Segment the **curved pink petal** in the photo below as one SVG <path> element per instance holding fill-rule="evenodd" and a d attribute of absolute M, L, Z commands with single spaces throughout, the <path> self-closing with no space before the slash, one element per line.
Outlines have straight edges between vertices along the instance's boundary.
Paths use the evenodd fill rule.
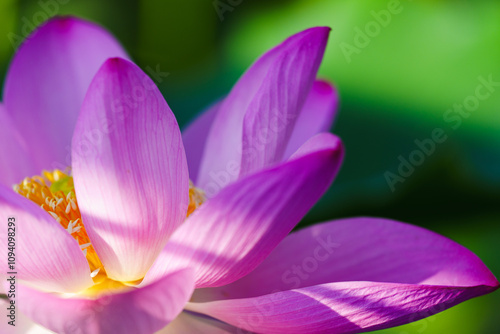
<path fill-rule="evenodd" d="M 115 39 L 101 27 L 80 19 L 69 17 L 59 17 L 50 20 L 32 33 L 19 48 L 12 61 L 6 79 L 4 89 L 4 101 L 6 109 L 16 127 L 21 130 L 36 166 L 26 176 L 37 175 L 43 169 L 65 168 L 70 165 L 70 144 L 77 117 L 87 89 L 94 75 L 108 57 L 127 57 L 126 53 Z"/>
<path fill-rule="evenodd" d="M 76 240 L 51 216 L 37 205 L 0 184 L 0 217 L 5 225 L 0 230 L 0 245 L 3 258 L 8 260 L 10 252 L 14 252 L 14 263 L 12 268 L 4 261 L 5 267 L 2 273 L 8 276 L 10 272 L 15 272 L 18 279 L 26 283 L 48 291 L 65 292 L 79 292 L 93 284 L 88 263 Z M 15 218 L 12 226 L 8 226 L 8 222 L 12 222 L 11 218 Z"/>
<path fill-rule="evenodd" d="M 10 318 L 9 310 L 5 312 L 6 317 L 0 323 L 0 333 L 7 334 L 53 334 L 55 333 L 35 323 L 30 319 L 16 309 L 15 314 Z M 9 300 L 0 299 L 0 309 L 5 310 L 11 306 Z M 8 323 L 12 321 L 15 326 Z M 14 304 L 15 308 L 18 305 Z"/>
<path fill-rule="evenodd" d="M 99 71 L 91 85 L 82 107 L 81 114 L 76 127 L 72 145 L 74 182 L 80 209 L 87 232 L 110 278 L 121 281 L 133 281 L 142 278 L 175 229 L 184 221 L 187 212 L 189 183 L 187 165 L 179 127 L 173 114 L 154 83 L 134 64 L 124 59 L 114 58 L 107 61 Z"/>
<path fill-rule="evenodd" d="M 182 137 L 186 155 L 189 171 L 190 180 L 197 184 L 197 179 L 200 165 L 205 147 L 206 141 L 211 127 L 219 109 L 221 102 L 219 101 L 204 111 L 191 123 L 182 131 Z"/>
<path fill-rule="evenodd" d="M 145 278 L 145 282 L 153 281 L 175 268 L 191 267 L 196 269 L 196 287 L 221 286 L 232 282 L 246 275 L 258 265 L 295 226 L 328 188 L 340 167 L 343 155 L 343 148 L 339 139 L 332 135 L 329 147 L 249 176 L 221 190 L 219 194 L 209 200 L 193 213 L 174 234 Z"/>
<path fill-rule="evenodd" d="M 197 183 L 203 188 L 213 180 L 215 174 L 224 172 L 228 174 L 228 183 L 242 176 L 249 174 L 281 160 L 283 154 L 297 118 L 314 80 L 323 55 L 330 29 L 326 27 L 316 27 L 301 32 L 287 39 L 283 43 L 269 51 L 256 61 L 236 84 L 221 105 L 208 137 Z M 227 173 L 230 168 L 233 172 Z"/>
<path fill-rule="evenodd" d="M 241 333 L 241 328 L 239 333 L 234 327 L 219 321 L 194 315 L 183 311 L 180 315 L 166 327 L 155 334 L 173 334 L 192 333 L 215 334 Z"/>
<path fill-rule="evenodd" d="M 67 298 L 53 294 L 48 294 L 23 286 L 19 286 L 18 303 L 20 310 L 34 321 L 58 333 L 91 333 L 95 334 L 118 333 L 153 333 L 163 328 L 179 315 L 193 291 L 194 276 L 192 270 L 187 269 L 173 273 L 150 285 L 121 293 L 105 295 L 95 299 L 87 299 L 75 297 Z"/>
<path fill-rule="evenodd" d="M 24 139 L 22 133 L 13 123 L 10 117 L 7 113 L 3 105 L 0 102 L 0 155 L 2 162 L 0 165 L 0 183 L 10 187 L 11 186 L 18 183 L 28 176 L 39 174 L 40 170 L 35 173 L 36 167 L 31 157 L 30 149 Z"/>
<path fill-rule="evenodd" d="M 327 149 L 332 145 L 338 141 L 337 137 L 333 134 L 326 132 L 328 133 L 319 133 L 310 138 L 291 155 L 287 160 L 292 160 L 297 159 L 301 157 L 306 156 L 312 152 L 320 151 Z"/>
<path fill-rule="evenodd" d="M 320 333 L 329 334 L 366 332 L 396 326 L 415 321 L 442 311 L 473 297 L 493 291 L 494 287 L 483 285 L 468 287 L 456 287 L 372 282 L 340 282 L 329 283 L 269 294 L 251 298 L 222 300 L 204 303 L 191 303 L 187 308 L 193 311 L 204 313 L 241 328 L 262 333 Z"/>
<path fill-rule="evenodd" d="M 332 282 L 353 281 L 365 281 L 425 285 L 448 286 L 453 287 L 498 286 L 497 280 L 479 258 L 466 248 L 447 238 L 425 229 L 415 226 L 390 220 L 374 218 L 353 218 L 319 224 L 291 234 L 250 274 L 231 284 L 220 288 L 203 290 L 198 293 L 198 300 L 253 297 L 277 291 L 288 290 Z M 267 282 L 262 285 L 256 282 Z"/>
<path fill-rule="evenodd" d="M 297 119 L 296 123 L 284 154 L 285 159 L 289 157 L 304 143 L 310 138 L 319 133 L 324 132 L 328 132 L 332 126 L 335 117 L 337 112 L 338 102 L 338 94 L 333 85 L 326 81 L 322 80 L 316 80 L 313 85 L 305 103 Z"/>

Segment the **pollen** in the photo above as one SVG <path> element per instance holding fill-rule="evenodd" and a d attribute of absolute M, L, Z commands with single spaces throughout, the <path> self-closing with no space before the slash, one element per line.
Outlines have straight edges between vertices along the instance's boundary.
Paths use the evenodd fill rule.
<path fill-rule="evenodd" d="M 64 172 L 60 170 L 55 170 L 51 171 L 43 171 L 41 176 L 26 177 L 20 184 L 14 185 L 14 191 L 35 203 L 48 213 L 76 240 L 88 262 L 94 282 L 100 284 L 107 279 L 105 270 L 87 234 L 78 205 L 75 193 L 73 178 L 69 172 Z M 204 203 L 205 199 L 205 194 L 190 181 L 189 184 L 189 202 L 186 217 L 190 216 L 196 209 Z"/>
<path fill-rule="evenodd" d="M 14 186 L 14 191 L 39 205 L 42 209 L 46 211 L 77 241 L 89 264 L 92 273 L 102 272 L 104 269 L 91 243 L 84 226 L 75 194 L 74 188 L 73 177 L 66 173 L 58 170 L 52 171 L 43 171 L 41 176 L 34 176 L 30 178 L 26 178 L 19 184 Z"/>
<path fill-rule="evenodd" d="M 206 199 L 205 194 L 201 189 L 195 187 L 193 183 L 189 180 L 189 201 L 187 213 L 187 217 L 188 217 L 200 206 L 204 203 Z"/>

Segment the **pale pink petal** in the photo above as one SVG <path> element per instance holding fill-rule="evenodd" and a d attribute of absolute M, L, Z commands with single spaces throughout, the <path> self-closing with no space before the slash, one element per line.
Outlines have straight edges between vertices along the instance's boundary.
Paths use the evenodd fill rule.
<path fill-rule="evenodd" d="M 370 282 L 340 282 L 329 283 L 279 292 L 251 298 L 222 300 L 204 303 L 192 303 L 187 306 L 189 310 L 204 313 L 241 328 L 262 333 L 320 333 L 329 334 L 366 332 L 396 326 L 415 321 L 442 311 L 471 298 L 493 291 L 494 287 L 483 285 L 468 287 L 459 287 Z"/>
<path fill-rule="evenodd" d="M 0 159 L 2 162 L 0 165 L 0 183 L 10 187 L 24 179 L 25 177 L 39 174 L 40 170 L 37 169 L 31 157 L 31 153 L 22 133 L 13 123 L 10 117 L 7 113 L 3 105 L 0 102 Z"/>
<path fill-rule="evenodd" d="M 241 180 L 225 188 L 217 195 L 209 200 L 196 210 L 174 234 L 145 278 L 145 282 L 153 281 L 171 270 L 181 267 L 191 267 L 196 269 L 196 288 L 228 284 L 244 276 L 256 267 L 293 228 L 328 188 L 340 167 L 343 155 L 343 148 L 339 138 L 334 139 L 329 147 L 262 171 Z"/>
<path fill-rule="evenodd" d="M 121 281 L 133 281 L 143 277 L 173 232 L 185 219 L 187 210 L 189 181 L 186 160 L 179 127 L 173 114 L 154 83 L 134 64 L 126 60 L 114 58 L 107 61 L 99 71 L 91 85 L 84 102 L 73 140 L 73 172 L 76 192 L 85 227 L 96 251 L 105 267 L 109 277 Z"/>
<path fill-rule="evenodd" d="M 28 175 L 37 174 L 43 169 L 65 168 L 70 165 L 70 144 L 80 107 L 88 87 L 94 75 L 108 57 L 128 57 L 119 44 L 108 32 L 98 26 L 80 19 L 69 17 L 58 17 L 48 21 L 27 38 L 17 51 L 9 68 L 4 87 L 4 103 L 15 127 L 21 130 L 36 166 Z"/>
<path fill-rule="evenodd" d="M 6 309 L 12 307 L 9 300 L 0 299 L 0 309 L 5 310 L 5 318 L 0 321 L 0 333 L 5 334 L 54 334 L 54 332 L 47 329 L 35 323 L 30 319 L 28 318 L 18 310 L 18 305 L 14 303 L 15 310 L 11 318 L 10 310 Z"/>
<path fill-rule="evenodd" d="M 321 61 L 330 29 L 325 27 L 319 27 L 306 30 L 291 37 L 264 55 L 245 73 L 222 103 L 209 133 L 199 174 L 198 183 L 203 189 L 213 178 L 213 174 L 227 172 L 228 164 L 237 166 L 234 173 L 229 173 L 229 183 L 244 175 L 249 174 L 281 160 L 295 123 L 316 75 L 317 70 Z"/>
<path fill-rule="evenodd" d="M 277 291 L 288 290 L 326 283 L 348 281 L 366 281 L 425 285 L 473 287 L 483 285 L 498 286 L 497 280 L 477 256 L 466 248 L 447 238 L 419 227 L 390 220 L 374 218 L 351 218 L 319 224 L 291 234 L 252 272 L 243 278 L 227 286 L 199 291 L 197 295 L 198 300 L 240 298 L 257 296 Z"/>
<path fill-rule="evenodd" d="M 0 246 L 4 267 L 2 271 L 2 275 L 10 276 L 13 271 L 18 279 L 26 283 L 48 291 L 67 292 L 78 292 L 93 284 L 88 263 L 76 240 L 51 216 L 37 205 L 0 184 L 0 218 L 4 225 L 0 230 Z M 11 268 L 7 260 L 11 251 L 14 251 L 14 264 Z M 14 218 L 13 226 L 8 226 L 9 218 Z M 9 250 L 10 245 L 15 247 Z"/>
<path fill-rule="evenodd" d="M 240 328 L 240 332 L 234 327 L 216 320 L 205 317 L 198 316 L 183 311 L 180 315 L 166 327 L 155 334 L 173 334 L 192 333 L 215 334 L 242 333 Z"/>
<path fill-rule="evenodd" d="M 182 138 L 185 149 L 189 171 L 190 180 L 196 184 L 200 165 L 205 147 L 207 137 L 216 115 L 221 102 L 217 102 L 206 110 L 202 112 L 199 116 L 182 131 Z"/>
<path fill-rule="evenodd" d="M 96 334 L 119 333 L 153 333 L 163 328 L 179 315 L 189 298 L 193 290 L 194 277 L 192 270 L 186 269 L 169 275 L 154 283 L 145 287 L 121 293 L 105 295 L 93 300 L 75 297 L 69 298 L 42 292 L 20 285 L 19 288 L 18 303 L 20 310 L 37 323 L 58 333 L 91 333 Z"/>
<path fill-rule="evenodd" d="M 309 154 L 312 152 L 319 151 L 327 149 L 339 141 L 338 137 L 332 134 L 327 132 L 328 133 L 321 133 L 317 134 L 310 138 L 291 155 L 287 160 L 293 160 Z"/>
<path fill-rule="evenodd" d="M 287 146 L 284 156 L 285 159 L 289 157 L 304 143 L 310 138 L 319 133 L 324 132 L 328 132 L 332 126 L 335 117 L 337 112 L 338 102 L 338 95 L 333 85 L 326 81 L 320 80 L 316 80 L 298 117 L 294 129 Z"/>

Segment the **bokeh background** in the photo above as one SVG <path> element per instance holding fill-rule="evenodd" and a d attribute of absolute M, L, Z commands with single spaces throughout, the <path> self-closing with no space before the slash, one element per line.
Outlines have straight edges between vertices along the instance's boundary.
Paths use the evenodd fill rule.
<path fill-rule="evenodd" d="M 342 0 L 95 0 L 0 0 L 0 75 L 3 79 L 14 50 L 14 44 L 36 25 L 53 15 L 75 15 L 95 21 L 110 30 L 123 44 L 135 61 L 144 69 L 158 69 L 169 74 L 159 85 L 181 125 L 185 125 L 206 106 L 227 93 L 241 74 L 258 56 L 290 35 L 311 26 L 326 25 L 333 29 L 319 76 L 333 81 L 339 89 L 341 101 L 340 111 L 333 131 L 343 138 L 346 148 L 346 160 L 339 176 L 330 191 L 298 227 L 334 218 L 365 215 L 386 217 L 420 225 L 452 238 L 475 252 L 499 278 L 500 271 L 500 85 L 491 87 L 489 97 L 474 105 L 474 96 L 482 78 L 500 83 L 500 2 L 492 0 L 402 0 L 364 1 Z M 430 318 L 379 333 L 497 333 L 500 328 L 500 292 L 467 302 Z M 434 153 L 425 155 L 422 163 L 402 182 L 387 182 L 388 172 L 396 176 L 402 159 L 408 159 L 418 148 L 415 141 L 428 139 L 436 128 L 443 129 L 448 139 L 437 144 Z M 460 115 L 447 110 L 469 102 L 470 115 L 451 122 L 447 117 Z M 397 12 L 383 18 L 383 24 L 374 22 L 388 6 L 395 6 Z"/>

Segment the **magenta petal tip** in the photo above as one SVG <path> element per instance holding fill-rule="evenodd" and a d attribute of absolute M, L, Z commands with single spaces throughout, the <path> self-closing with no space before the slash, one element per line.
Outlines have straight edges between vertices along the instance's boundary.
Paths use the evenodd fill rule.
<path fill-rule="evenodd" d="M 331 28 L 327 27 L 313 27 L 302 31 L 302 32 L 297 33 L 296 35 L 292 35 L 289 39 L 293 39 L 297 38 L 301 39 L 303 38 L 307 40 L 309 42 L 315 42 L 321 44 L 326 45 Z"/>
<path fill-rule="evenodd" d="M 94 26 L 95 24 L 89 21 L 87 21 L 77 17 L 69 15 L 63 15 L 59 16 L 55 16 L 49 19 L 41 25 L 38 31 L 47 30 L 53 33 L 60 34 L 64 34 L 70 32 L 74 28 L 78 26 Z"/>
<path fill-rule="evenodd" d="M 116 71 L 123 70 L 131 66 L 136 67 L 138 67 L 136 65 L 129 61 L 120 57 L 113 57 L 106 60 L 101 67 L 100 71 L 106 70 L 112 72 Z"/>

